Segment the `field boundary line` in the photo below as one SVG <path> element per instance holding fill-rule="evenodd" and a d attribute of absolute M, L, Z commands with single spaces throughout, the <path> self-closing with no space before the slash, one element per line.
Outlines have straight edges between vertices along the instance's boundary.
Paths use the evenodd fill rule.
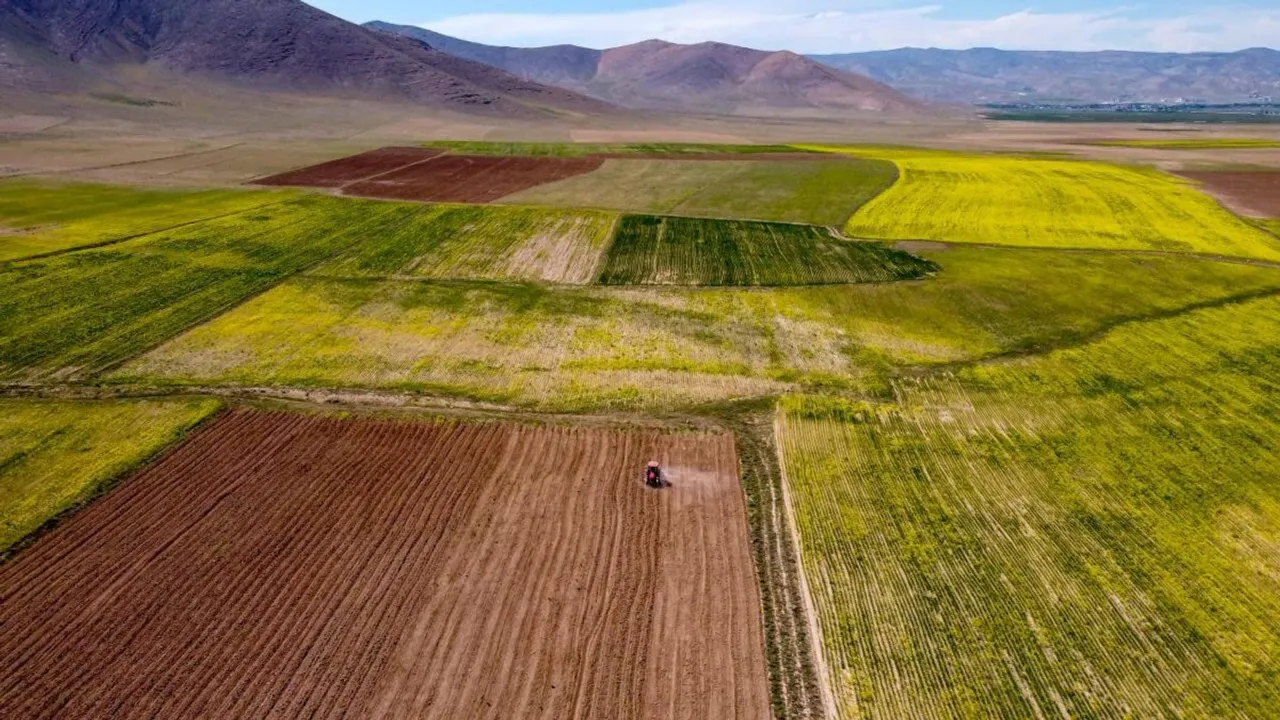
<path fill-rule="evenodd" d="M 782 499 L 791 541 L 797 560 L 797 574 L 804 611 L 805 619 L 809 627 L 810 651 L 818 667 L 817 680 L 822 701 L 824 717 L 833 720 L 839 716 L 831 683 L 831 672 L 825 652 L 825 643 L 806 575 L 799 529 L 796 521 L 782 444 L 782 410 L 775 408 L 773 428 L 779 471 Z"/>
<path fill-rule="evenodd" d="M 211 149 L 187 152 L 161 156 L 152 158 L 93 166 L 70 168 L 54 170 L 38 170 L 2 176 L 4 179 L 28 177 L 50 176 L 134 166 L 155 162 L 185 158 L 215 153 L 243 146 L 246 142 L 242 141 L 236 143 Z"/>
<path fill-rule="evenodd" d="M 1149 315 L 1116 319 L 1105 323 L 1097 329 L 1080 336 L 1031 348 L 1013 349 L 978 358 L 931 365 L 920 365 L 903 368 L 903 375 L 926 375 L 1000 363 L 1013 360 L 1038 357 L 1062 350 L 1081 348 L 1097 342 L 1121 327 L 1169 320 L 1202 311 L 1250 303 L 1280 295 L 1280 285 L 1277 286 L 1195 303 L 1178 308 L 1156 312 Z"/>
<path fill-rule="evenodd" d="M 7 261 L 0 261 L 0 265 L 16 263 L 32 260 L 46 259 L 81 251 L 96 249 L 126 242 L 203 223 L 224 219 L 278 205 L 290 200 L 292 198 L 286 198 L 223 214 L 185 222 L 159 229 L 122 237 L 97 242 L 90 244 L 67 248 L 11 259 Z"/>
<path fill-rule="evenodd" d="M 291 279 L 296 278 L 330 260 L 361 241 L 353 232 L 352 240 L 347 244 L 337 248 L 314 262 L 286 273 L 257 291 L 230 301 L 221 307 L 212 309 L 209 315 L 181 328 L 169 336 L 129 356 L 120 358 L 97 369 L 87 375 L 86 379 L 100 378 L 130 361 L 142 356 L 198 327 L 213 321 L 244 304 L 273 290 Z"/>
<path fill-rule="evenodd" d="M 11 562 L 23 551 L 67 521 L 76 514 L 94 504 L 129 480 L 133 476 L 150 466 L 156 464 L 170 453 L 183 445 L 197 431 L 209 425 L 227 411 L 227 403 L 217 399 L 218 407 L 189 425 L 177 429 L 170 440 L 130 465 L 121 468 L 115 475 L 100 482 L 87 494 L 78 501 L 49 518 L 0 553 L 0 567 Z"/>
<path fill-rule="evenodd" d="M 987 243 L 975 243 L 921 238 L 899 239 L 853 238 L 843 236 L 853 242 L 880 242 L 892 247 L 902 243 L 927 243 L 959 248 L 975 248 L 1001 250 L 1047 251 L 1069 253 L 1165 257 L 1250 265 L 1260 267 L 1280 269 L 1280 262 L 1244 257 L 1201 253 L 1168 251 L 1133 248 L 1100 248 L 1018 245 Z M 1276 235 L 1265 228 L 1258 228 L 1262 231 L 1280 239 L 1280 235 Z"/>

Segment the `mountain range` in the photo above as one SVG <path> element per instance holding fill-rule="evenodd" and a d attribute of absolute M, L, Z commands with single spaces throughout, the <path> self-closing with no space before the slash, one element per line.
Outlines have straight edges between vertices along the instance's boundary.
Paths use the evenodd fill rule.
<path fill-rule="evenodd" d="M 144 64 L 191 76 L 285 91 L 400 100 L 474 112 L 520 117 L 569 112 L 601 113 L 612 110 L 606 103 L 563 89 L 530 82 L 493 67 L 450 55 L 403 36 L 364 28 L 294 0 L 0 0 L 0 86 L 18 86 L 45 92 L 71 91 L 117 76 L 117 69 Z"/>
<path fill-rule="evenodd" d="M 627 107 L 664 110 L 735 113 L 787 109 L 904 113 L 921 112 L 923 104 L 885 85 L 858 74 L 843 71 L 790 52 L 768 52 L 714 42 L 685 45 L 653 40 L 602 50 L 566 45 L 538 48 L 497 47 L 457 39 L 414 26 L 375 22 L 364 25 L 371 29 L 402 34 L 443 52 L 497 67 L 530 81 L 561 87 Z"/>
<path fill-rule="evenodd" d="M 398 101 L 511 118 L 617 114 L 624 108 L 664 111 L 748 115 L 800 114 L 909 116 L 937 112 L 933 102 L 960 103 L 1233 102 L 1280 97 L 1280 52 L 1260 48 L 1231 53 L 1048 52 L 915 49 L 805 57 L 788 51 L 764 51 L 713 42 L 685 45 L 653 40 L 604 50 L 568 45 L 534 48 L 496 47 L 445 36 L 419 27 L 378 23 L 356 25 L 295 0 L 0 0 L 0 87 L 51 95 L 95 92 L 127 85 L 131 66 L 265 90 Z"/>
<path fill-rule="evenodd" d="M 810 56 L 814 60 L 855 73 L 861 73 L 915 97 L 935 101 L 974 103 L 1090 103 L 1113 102 L 1241 102 L 1253 99 L 1280 99 L 1280 51 L 1258 48 L 1231 53 L 1056 52 L 998 50 L 984 47 L 964 51 L 908 48 L 890 51 Z"/>

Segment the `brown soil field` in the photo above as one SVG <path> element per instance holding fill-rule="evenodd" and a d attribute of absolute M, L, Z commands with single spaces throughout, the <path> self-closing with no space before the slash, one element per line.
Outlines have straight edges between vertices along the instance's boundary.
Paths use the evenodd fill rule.
<path fill-rule="evenodd" d="M 400 169 L 441 155 L 442 150 L 410 147 L 387 147 L 348 157 L 290 171 L 254 181 L 254 184 L 273 186 L 290 186 L 336 188 L 384 173 Z"/>
<path fill-rule="evenodd" d="M 0 718 L 73 717 L 762 718 L 770 715 L 758 594 L 733 438 L 724 434 L 363 418 L 239 410 L 225 414 L 0 568 Z M 651 457 L 664 461 L 675 487 L 659 492 L 642 487 L 639 471 Z"/>
<path fill-rule="evenodd" d="M 1280 218 L 1280 171 L 1186 171 L 1179 174 L 1203 184 L 1205 190 L 1216 196 L 1232 209 L 1243 214 L 1260 217 Z"/>
<path fill-rule="evenodd" d="M 415 165 L 347 186 L 343 191 L 347 194 L 388 199 L 469 203 L 487 203 L 516 192 L 593 171 L 603 164 L 603 158 L 511 157 L 454 155 L 450 154 L 429 162 Z"/>

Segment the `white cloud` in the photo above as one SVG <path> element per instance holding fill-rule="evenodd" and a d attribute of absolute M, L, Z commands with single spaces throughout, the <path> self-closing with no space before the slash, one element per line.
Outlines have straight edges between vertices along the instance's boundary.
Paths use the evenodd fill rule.
<path fill-rule="evenodd" d="M 715 40 L 765 49 L 788 49 L 812 54 L 887 49 L 907 46 L 957 48 L 992 46 L 1006 49 L 1204 51 L 1227 51 L 1271 44 L 1280 36 L 1280 10 L 1213 9 L 1176 17 L 1138 19 L 1120 12 L 1041 13 L 1024 11 L 986 19 L 955 19 L 943 17 L 938 5 L 901 8 L 886 7 L 886 2 L 843 0 L 789 2 L 787 9 L 779 9 L 779 3 L 761 0 L 729 4 L 719 0 L 700 0 L 656 8 L 600 13 L 496 13 L 466 14 L 422 24 L 432 30 L 470 40 L 494 44 L 529 46 L 569 43 L 607 48 L 653 38 L 685 43 Z"/>

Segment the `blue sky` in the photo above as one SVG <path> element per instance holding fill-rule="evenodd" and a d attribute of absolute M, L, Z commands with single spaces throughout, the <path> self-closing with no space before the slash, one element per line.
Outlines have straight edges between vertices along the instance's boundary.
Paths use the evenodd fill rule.
<path fill-rule="evenodd" d="M 421 26 L 466 39 L 496 44 L 531 46 L 564 43 L 608 47 L 656 37 L 677 42 L 721 41 L 768 49 L 786 49 L 811 53 L 859 51 L 911 46 L 959 48 L 989 46 L 1016 49 L 1098 50 L 1107 49 L 1172 51 L 1229 50 L 1280 43 L 1280 8 L 1274 0 L 1101 2 L 1097 0 L 1046 0 L 1028 3 L 1006 0 L 615 0 L 546 0 L 536 3 L 514 0 L 472 0 L 466 4 L 425 0 L 307 0 L 316 6 L 357 23 L 375 19 Z"/>

